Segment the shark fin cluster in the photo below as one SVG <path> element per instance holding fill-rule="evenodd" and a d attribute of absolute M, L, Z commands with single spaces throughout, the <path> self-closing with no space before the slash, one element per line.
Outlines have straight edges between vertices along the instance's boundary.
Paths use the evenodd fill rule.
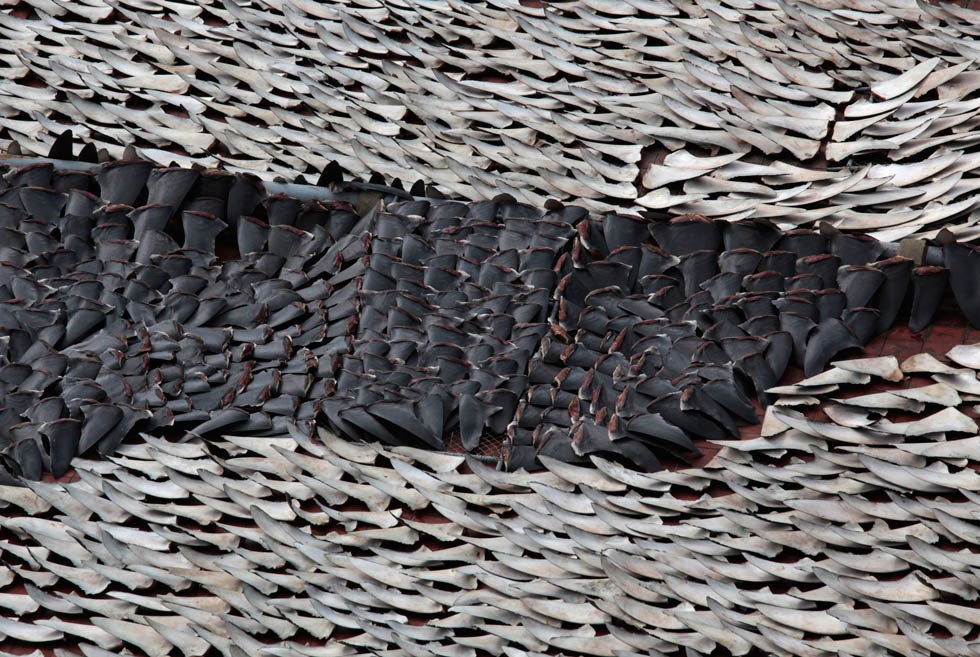
<path fill-rule="evenodd" d="M 66 655 L 292 656 L 546 654 L 614 656 L 637 654 L 968 656 L 979 651 L 976 631 L 978 497 L 976 400 L 980 348 L 959 346 L 945 360 L 922 354 L 900 363 L 892 357 L 837 361 L 826 371 L 785 390 L 774 390 L 762 438 L 726 442 L 710 466 L 685 471 L 641 473 L 594 454 L 587 468 L 544 457 L 544 472 L 502 472 L 471 456 L 346 441 L 321 428 L 314 435 L 291 425 L 283 434 L 256 438 L 228 432 L 178 443 L 145 435 L 104 459 L 77 458 L 75 480 L 0 487 L 0 613 L 1 653 L 43 649 Z"/>
<path fill-rule="evenodd" d="M 280 434 L 289 422 L 321 423 L 346 438 L 442 450 L 452 443 L 474 453 L 483 442 L 504 443 L 508 469 L 540 467 L 542 456 L 577 463 L 598 452 L 641 470 L 658 470 L 663 458 L 687 460 L 698 453 L 694 440 L 734 438 L 740 424 L 758 421 L 752 399 L 768 402 L 767 392 L 792 365 L 813 376 L 838 354 L 857 349 L 893 324 L 907 305 L 912 325 L 928 326 L 950 281 L 966 313 L 976 315 L 968 280 L 974 247 L 949 241 L 942 247 L 948 267 L 920 267 L 871 237 L 805 229 L 782 231 L 767 221 L 718 222 L 696 214 L 660 221 L 624 214 L 595 215 L 576 205 L 535 208 L 506 196 L 472 202 L 415 196 L 397 187 L 377 182 L 333 181 L 334 188 L 285 187 L 312 200 L 269 191 L 250 175 L 153 165 L 140 159 L 83 166 L 42 161 L 8 168 L 1 195 L 0 325 L 3 329 L 0 453 L 5 472 L 35 480 L 48 470 L 60 477 L 79 453 L 111 454 L 131 432 L 202 436 L 232 430 L 249 435 Z"/>
<path fill-rule="evenodd" d="M 70 127 L 117 159 L 128 145 L 156 163 L 201 164 L 273 176 L 315 175 L 332 159 L 353 175 L 418 176 L 461 198 L 488 198 L 502 192 L 538 208 L 552 197 L 585 205 L 594 211 L 647 209 L 669 215 L 702 214 L 717 219 L 768 218 L 788 227 L 827 219 L 845 230 L 869 232 L 886 241 L 916 234 L 931 238 L 948 223 L 965 239 L 976 239 L 977 138 L 980 14 L 943 1 L 769 2 L 659 0 L 454 3 L 350 0 L 325 4 L 306 0 L 220 2 L 173 0 L 23 0 L 20 10 L 0 14 L 0 57 L 7 73 L 0 88 L 0 137 L 14 141 L 23 152 L 44 155 L 55 136 Z"/>

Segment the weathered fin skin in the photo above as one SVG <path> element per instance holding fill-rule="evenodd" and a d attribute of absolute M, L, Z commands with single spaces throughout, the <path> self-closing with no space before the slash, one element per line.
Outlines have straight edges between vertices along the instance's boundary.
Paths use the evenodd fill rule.
<path fill-rule="evenodd" d="M 828 245 L 826 237 L 818 232 L 810 229 L 802 228 L 787 231 L 781 235 L 775 244 L 775 248 L 795 253 L 801 258 L 828 252 Z"/>
<path fill-rule="evenodd" d="M 814 291 L 814 300 L 818 310 L 819 318 L 818 322 L 826 319 L 837 318 L 841 317 L 848 307 L 848 301 L 846 296 L 840 289 L 832 288 L 827 289 L 822 289 Z"/>
<path fill-rule="evenodd" d="M 967 244 L 951 243 L 943 245 L 943 253 L 944 263 L 949 273 L 949 282 L 959 307 L 972 327 L 980 329 L 980 288 L 973 283 L 976 278 L 977 265 L 980 261 L 980 248 Z"/>
<path fill-rule="evenodd" d="M 787 333 L 791 336 L 793 344 L 793 363 L 798 367 L 802 366 L 804 362 L 807 344 L 811 334 L 817 325 L 812 319 L 798 313 L 786 312 L 780 314 L 780 320 L 781 330 Z"/>
<path fill-rule="evenodd" d="M 796 267 L 796 271 L 800 274 L 812 274 L 820 276 L 823 282 L 822 288 L 837 288 L 837 272 L 841 265 L 841 260 L 838 255 L 827 253 L 819 253 L 800 257 L 797 262 Z"/>
<path fill-rule="evenodd" d="M 793 354 L 793 336 L 786 331 L 780 330 L 775 330 L 761 336 L 768 342 L 764 355 L 767 362 L 777 379 L 781 379 L 785 373 L 788 367 Z"/>
<path fill-rule="evenodd" d="M 864 343 L 859 340 L 843 321 L 836 319 L 826 319 L 819 324 L 807 341 L 804 365 L 804 373 L 806 377 L 814 376 L 823 370 L 826 366 L 836 355 L 847 350 L 862 347 Z"/>
<path fill-rule="evenodd" d="M 146 205 L 165 205 L 174 208 L 181 206 L 190 191 L 199 178 L 199 172 L 194 169 L 168 168 L 155 168 L 150 171 L 146 182 L 147 192 Z"/>
<path fill-rule="evenodd" d="M 38 188 L 21 188 L 19 195 L 20 204 L 34 219 L 52 223 L 57 221 L 67 200 L 65 194 L 57 190 Z M 31 243 L 27 242 L 29 249 Z M 30 239 L 30 233 L 26 237 Z"/>
<path fill-rule="evenodd" d="M 39 481 L 44 471 L 43 456 L 37 441 L 30 438 L 24 438 L 5 449 L 1 456 L 6 462 L 8 471 L 15 475 L 30 481 Z"/>
<path fill-rule="evenodd" d="M 96 171 L 96 179 L 100 188 L 100 194 L 106 203 L 133 206 L 140 197 L 146 194 L 145 185 L 153 165 L 147 161 L 137 160 L 131 161 L 121 160 L 116 162 L 102 164 Z"/>
<path fill-rule="evenodd" d="M 870 235 L 848 234 L 837 232 L 829 237 L 831 252 L 841 257 L 841 264 L 845 266 L 852 265 L 859 266 L 874 262 L 883 251 L 883 247 L 880 242 Z"/>
<path fill-rule="evenodd" d="M 796 273 L 796 261 L 799 257 L 795 252 L 782 250 L 769 250 L 762 253 L 762 258 L 757 268 L 759 272 L 766 271 L 777 271 L 785 278 L 793 277 Z"/>
<path fill-rule="evenodd" d="M 133 224 L 133 239 L 140 240 L 149 230 L 164 231 L 176 210 L 177 205 L 153 204 L 148 204 L 130 211 L 129 217 Z"/>
<path fill-rule="evenodd" d="M 755 394 L 760 403 L 765 407 L 770 403 L 770 396 L 765 392 L 770 388 L 774 387 L 778 382 L 777 377 L 762 354 L 757 352 L 745 355 L 735 360 L 734 365 L 737 371 L 741 372 L 748 380 L 752 382 Z"/>
<path fill-rule="evenodd" d="M 842 266 L 837 275 L 837 280 L 839 288 L 845 295 L 847 299 L 847 308 L 865 307 L 870 305 L 886 278 L 884 273 L 879 269 L 871 266 L 861 265 Z"/>
<path fill-rule="evenodd" d="M 94 446 L 123 420 L 124 412 L 120 407 L 109 404 L 94 404 L 82 407 L 84 418 L 81 429 L 78 450 L 81 455 L 85 453 Z"/>
<path fill-rule="evenodd" d="M 701 285 L 717 273 L 717 252 L 707 249 L 698 249 L 683 255 L 678 268 L 682 274 L 684 283 L 684 293 L 688 298 L 701 290 Z"/>
<path fill-rule="evenodd" d="M 863 345 L 867 343 L 874 335 L 876 331 L 876 327 L 880 324 L 880 312 L 877 308 L 859 307 L 846 309 L 841 317 L 845 325 L 852 331 L 859 342 Z"/>
<path fill-rule="evenodd" d="M 184 211 L 181 216 L 184 234 L 183 249 L 192 249 L 208 253 L 214 253 L 216 238 L 228 225 L 215 216 L 197 211 Z"/>
<path fill-rule="evenodd" d="M 388 422 L 394 427 L 407 432 L 415 439 L 433 449 L 441 450 L 445 449 L 445 445 L 440 434 L 435 433 L 418 419 L 412 409 L 412 404 L 407 401 L 376 402 L 369 407 L 369 412 L 373 415 Z"/>
<path fill-rule="evenodd" d="M 681 256 L 687 255 L 697 250 L 704 250 L 719 251 L 722 244 L 722 232 L 719 225 L 707 217 L 700 215 L 684 215 L 665 222 L 657 222 L 651 225 L 651 231 L 658 245 L 672 255 Z"/>
<path fill-rule="evenodd" d="M 931 324 L 940 307 L 950 275 L 949 270 L 944 267 L 930 266 L 923 266 L 914 268 L 912 275 L 912 299 L 909 317 L 909 329 L 915 333 L 921 332 Z"/>
<path fill-rule="evenodd" d="M 57 479 L 66 473 L 78 451 L 80 439 L 81 425 L 80 420 L 69 418 L 61 418 L 42 425 L 41 430 L 47 437 L 48 449 L 48 459 L 52 475 Z"/>
<path fill-rule="evenodd" d="M 753 424 L 758 423 L 758 417 L 753 406 L 748 398 L 734 380 L 730 382 L 716 381 L 709 381 L 702 388 L 703 392 L 723 407 L 734 416 L 746 423 Z"/>
<path fill-rule="evenodd" d="M 722 228 L 723 242 L 725 251 L 730 251 L 736 249 L 750 249 L 761 253 L 771 250 L 780 239 L 782 234 L 778 227 L 767 221 L 742 220 L 724 224 Z"/>
<path fill-rule="evenodd" d="M 761 252 L 755 249 L 742 247 L 728 249 L 720 254 L 718 259 L 719 267 L 721 272 L 731 272 L 744 276 L 752 274 L 757 271 L 762 258 Z"/>

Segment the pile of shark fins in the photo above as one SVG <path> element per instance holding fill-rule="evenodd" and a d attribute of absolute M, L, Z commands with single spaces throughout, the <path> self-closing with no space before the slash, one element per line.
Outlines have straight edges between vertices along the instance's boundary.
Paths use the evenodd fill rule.
<path fill-rule="evenodd" d="M 942 266 L 916 267 L 908 257 L 884 257 L 885 246 L 872 238 L 827 229 L 782 231 L 765 221 L 716 222 L 696 214 L 653 223 L 624 214 L 580 221 L 571 248 L 555 266 L 559 277 L 550 331 L 528 369 L 529 392 L 509 433 L 508 468 L 529 467 L 542 455 L 570 462 L 592 453 L 613 454 L 641 469 L 657 470 L 659 454 L 682 458 L 696 452 L 692 439 L 717 440 L 738 437 L 738 425 L 757 422 L 753 397 L 764 406 L 769 402 L 767 390 L 777 384 L 791 366 L 815 376 L 836 356 L 860 349 L 873 336 L 891 327 L 905 308 L 915 331 L 930 324 L 944 295 L 948 273 Z"/>
<path fill-rule="evenodd" d="M 976 630 L 979 476 L 976 414 L 980 348 L 954 348 L 945 359 L 920 354 L 901 363 L 891 357 L 838 361 L 821 373 L 773 395 L 760 439 L 725 442 L 710 466 L 642 474 L 593 453 L 584 468 L 542 456 L 543 472 L 501 472 L 470 456 L 399 446 L 351 443 L 321 428 L 314 434 L 290 425 L 284 434 L 253 438 L 228 432 L 178 443 L 148 435 L 125 443 L 107 459 L 78 458 L 72 482 L 30 482 L 27 488 L 0 485 L 0 656 L 38 651 L 65 656 L 308 657 L 378 655 L 551 655 L 619 657 L 626 655 L 822 655 L 963 657 L 980 653 Z"/>
<path fill-rule="evenodd" d="M 660 469 L 662 457 L 685 459 L 697 454 L 694 440 L 736 437 L 739 424 L 757 422 L 753 398 L 762 402 L 790 365 L 814 376 L 831 360 L 891 326 L 906 305 L 914 328 L 930 323 L 949 280 L 968 317 L 976 317 L 966 274 L 974 247 L 948 242 L 944 247 L 949 270 L 889 256 L 874 238 L 806 229 L 783 231 L 764 221 L 717 222 L 695 214 L 659 221 L 612 213 L 599 218 L 576 206 L 531 207 L 505 195 L 487 201 L 469 202 L 415 196 L 430 191 L 422 184 L 407 193 L 397 181 L 344 182 L 335 167 L 325 169 L 319 181 L 340 192 L 312 202 L 269 192 L 254 177 L 217 170 L 162 168 L 141 160 L 118 160 L 79 172 L 43 162 L 8 169 L 0 196 L 0 324 L 2 331 L 0 458 L 7 473 L 31 479 L 65 472 L 74 456 L 93 450 L 109 455 L 134 431 L 203 436 L 230 429 L 248 436 L 282 432 L 288 422 L 323 423 L 345 438 L 442 450 L 459 438 L 465 451 L 479 451 L 482 441 L 505 441 L 507 469 L 540 467 L 542 456 L 577 463 L 596 453 L 644 471 Z"/>
<path fill-rule="evenodd" d="M 303 202 L 269 194 L 255 177 L 221 171 L 157 167 L 140 159 L 107 162 L 90 171 L 60 169 L 44 162 L 6 170 L 0 198 L 0 325 L 3 331 L 0 346 L 0 438 L 5 477 L 39 478 L 46 470 L 60 477 L 75 456 L 95 450 L 109 455 L 133 432 L 205 435 L 230 426 L 253 435 L 283 432 L 286 420 L 310 423 L 316 418 L 335 355 L 346 351 L 346 335 L 328 332 L 332 317 L 353 292 L 326 282 L 339 268 L 363 255 L 362 228 L 350 233 L 362 219 L 349 202 Z"/>
<path fill-rule="evenodd" d="M 561 207 L 543 212 L 508 198 L 472 203 L 419 200 L 394 204 L 374 222 L 369 254 L 360 265 L 356 307 L 359 311 L 351 353 L 342 359 L 333 396 L 321 404 L 331 427 L 346 437 L 382 440 L 389 444 L 410 443 L 444 450 L 446 435 L 457 433 L 468 452 L 477 449 L 484 434 L 503 436 L 527 390 L 527 367 L 548 329 L 547 323 L 556 276 L 552 266 L 574 232 L 573 224 L 587 214 L 581 208 Z"/>
<path fill-rule="evenodd" d="M 0 94 L 0 133 L 28 153 L 45 154 L 52 135 L 70 127 L 116 157 L 131 143 L 148 159 L 287 177 L 337 159 L 345 170 L 362 177 L 376 171 L 391 179 L 410 171 L 461 198 L 490 198 L 503 191 L 537 208 L 553 197 L 597 211 L 645 209 L 675 215 L 699 213 L 722 221 L 761 217 L 796 227 L 830 219 L 843 230 L 866 231 L 885 241 L 913 235 L 929 238 L 951 223 L 963 241 L 980 237 L 976 214 L 980 160 L 972 127 L 980 114 L 979 14 L 946 0 L 826 0 L 800 3 L 733 0 L 570 0 L 563 2 L 414 3 L 395 0 L 337 0 L 326 8 L 309 0 L 228 3 L 209 0 L 21 0 L 22 11 L 0 15 L 0 56 L 6 72 Z"/>

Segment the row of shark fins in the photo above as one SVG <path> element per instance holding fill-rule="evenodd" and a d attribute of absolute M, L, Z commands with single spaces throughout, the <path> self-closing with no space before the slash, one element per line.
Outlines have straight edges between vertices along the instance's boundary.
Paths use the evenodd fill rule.
<path fill-rule="evenodd" d="M 766 392 L 794 364 L 812 376 L 839 353 L 859 347 L 894 322 L 908 296 L 913 330 L 929 324 L 943 296 L 949 272 L 940 267 L 916 267 L 905 257 L 881 258 L 884 246 L 872 238 L 802 229 L 782 232 L 766 222 L 717 222 L 693 215 L 660 222 L 624 215 L 590 216 L 581 208 L 554 203 L 539 210 L 504 197 L 469 203 L 420 197 L 380 181 L 344 183 L 335 167 L 325 170 L 319 182 L 354 194 L 346 201 L 301 202 L 285 195 L 268 195 L 255 178 L 218 171 L 156 167 L 143 160 L 103 163 L 91 172 L 62 170 L 44 162 L 10 170 L 0 197 L 4 350 L 0 379 L 6 393 L 0 421 L 9 471 L 36 479 L 44 469 L 62 474 L 74 456 L 94 447 L 107 454 L 134 428 L 204 434 L 229 428 L 254 434 L 279 432 L 291 418 L 310 424 L 319 417 L 343 437 L 444 449 L 457 435 L 466 451 L 480 450 L 481 440 L 507 440 L 507 468 L 537 467 L 542 455 L 574 462 L 598 452 L 646 470 L 658 469 L 663 456 L 682 459 L 698 453 L 693 441 L 737 435 L 737 424 L 757 421 L 751 398 L 766 402 Z M 962 283 L 975 248 L 953 243 L 945 246 L 955 292 L 968 317 L 975 317 Z"/>
<path fill-rule="evenodd" d="M 529 375 L 539 386 L 555 380 L 550 389 L 535 388 L 510 435 L 511 468 L 530 464 L 538 453 L 569 461 L 593 453 L 619 452 L 645 469 L 659 468 L 656 452 L 674 455 L 696 452 L 691 438 L 716 440 L 739 435 L 738 425 L 757 422 L 752 396 L 767 404 L 767 392 L 792 365 L 812 374 L 819 372 L 835 355 L 860 347 L 894 322 L 913 277 L 909 259 L 875 261 L 882 248 L 876 241 L 806 230 L 784 233 L 765 223 L 749 222 L 726 224 L 691 215 L 656 224 L 623 215 L 609 215 L 601 222 L 591 220 L 580 222 L 574 246 L 557 268 L 559 277 L 554 330 L 530 366 Z M 937 306 L 921 307 L 938 300 L 916 291 L 916 314 L 932 316 Z"/>
<path fill-rule="evenodd" d="M 397 177 L 411 171 L 462 198 L 490 197 L 502 191 L 536 207 L 553 197 L 584 204 L 593 211 L 650 209 L 676 215 L 698 213 L 718 219 L 769 218 L 783 225 L 808 225 L 831 216 L 842 229 L 871 231 L 882 241 L 916 234 L 928 238 L 950 223 L 964 240 L 980 236 L 974 212 L 979 185 L 973 127 L 979 114 L 977 15 L 947 2 L 890 1 L 795 3 L 701 1 L 438 4 L 337 2 L 329 10 L 304 0 L 256 7 L 218 2 L 92 0 L 73 9 L 51 0 L 25 0 L 25 15 L 0 16 L 6 38 L 0 45 L 7 80 L 0 92 L 0 130 L 27 152 L 43 154 L 49 135 L 70 126 L 117 157 L 132 142 L 146 158 L 284 176 L 337 159 L 347 171 Z"/>
<path fill-rule="evenodd" d="M 0 198 L 0 323 L 2 330 L 0 434 L 7 473 L 35 480 L 46 470 L 60 477 L 76 455 L 94 450 L 110 455 L 132 430 L 205 434 L 229 425 L 254 434 L 283 431 L 287 419 L 309 423 L 315 419 L 338 346 L 325 339 L 328 324 L 344 298 L 322 279 L 344 248 L 358 247 L 350 232 L 362 218 L 348 201 L 308 202 L 268 194 L 257 178 L 215 170 L 160 168 L 139 159 L 106 162 L 91 170 L 60 169 L 44 162 L 7 170 Z M 71 158 L 71 134 L 58 139 L 69 150 L 51 155 Z M 329 169 L 321 182 L 332 183 Z"/>
<path fill-rule="evenodd" d="M 642 474 L 593 453 L 585 468 L 542 456 L 543 472 L 502 472 L 469 455 L 345 441 L 321 427 L 315 434 L 290 425 L 284 434 L 258 437 L 226 433 L 179 442 L 144 434 L 105 459 L 78 458 L 71 482 L 28 482 L 29 488 L 0 485 L 0 656 L 37 651 L 69 657 L 147 656 L 292 657 L 542 655 L 617 657 L 628 655 L 792 655 L 874 657 L 962 657 L 980 654 L 977 625 L 980 476 L 977 471 L 978 430 L 971 408 L 979 397 L 980 347 L 958 346 L 943 359 L 927 355 L 837 361 L 824 372 L 776 392 L 758 439 L 726 441 L 709 467 Z"/>
<path fill-rule="evenodd" d="M 334 399 L 323 401 L 330 427 L 344 437 L 445 448 L 444 434 L 458 432 L 465 450 L 479 450 L 481 437 L 506 435 L 506 468 L 539 468 L 541 455 L 573 463 L 597 452 L 644 470 L 659 470 L 661 457 L 686 459 L 698 453 L 694 440 L 736 437 L 739 425 L 758 421 L 752 398 L 767 402 L 766 390 L 776 385 L 791 365 L 814 375 L 836 356 L 862 347 L 872 336 L 890 327 L 906 305 L 915 331 L 930 324 L 944 296 L 949 273 L 942 267 L 916 267 L 908 257 L 881 258 L 886 247 L 872 238 L 803 229 L 783 232 L 764 222 L 722 223 L 691 215 L 660 223 L 620 214 L 555 223 L 555 210 L 540 215 L 521 205 L 487 202 L 464 208 L 418 200 L 393 204 L 374 240 L 358 295 L 360 310 L 353 356 L 343 359 Z"/>

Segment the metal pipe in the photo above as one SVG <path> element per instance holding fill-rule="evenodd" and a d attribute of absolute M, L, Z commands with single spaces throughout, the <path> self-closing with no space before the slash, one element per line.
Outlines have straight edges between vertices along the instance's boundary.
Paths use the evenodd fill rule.
<path fill-rule="evenodd" d="M 0 156 L 0 162 L 14 167 L 18 167 L 41 163 L 51 163 L 55 168 L 73 171 L 90 171 L 100 166 L 100 164 L 73 160 L 65 160 L 36 157 L 12 156 Z"/>
<path fill-rule="evenodd" d="M 266 181 L 259 179 L 265 191 L 270 195 L 283 194 L 301 201 L 319 201 L 350 200 L 350 194 L 345 193 L 337 194 L 326 188 L 312 185 Z M 104 164 L 80 161 L 16 156 L 0 156 L 0 163 L 14 167 L 19 167 L 42 163 L 52 164 L 56 169 L 71 171 L 94 171 Z M 346 184 L 354 190 L 374 191 L 395 196 L 407 200 L 412 200 L 416 198 L 406 191 L 388 186 L 371 183 L 364 183 L 354 182 Z"/>

